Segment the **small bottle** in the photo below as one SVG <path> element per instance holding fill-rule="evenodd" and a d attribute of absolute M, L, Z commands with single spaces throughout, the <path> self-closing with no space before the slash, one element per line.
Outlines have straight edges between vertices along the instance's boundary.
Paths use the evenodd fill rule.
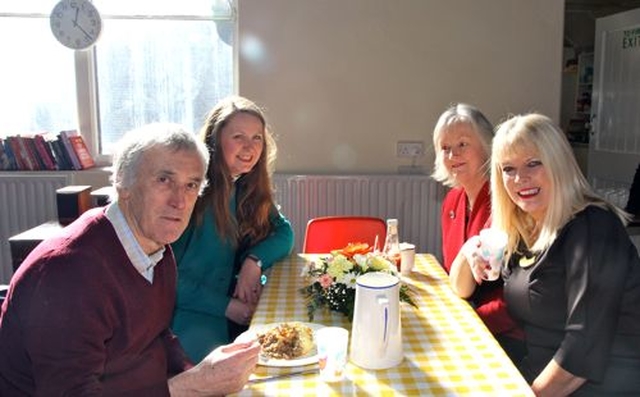
<path fill-rule="evenodd" d="M 396 265 L 399 270 L 400 260 L 400 248 L 398 230 L 398 219 L 387 219 L 387 226 L 386 237 L 384 246 L 383 251 L 383 255 L 389 260 Z"/>

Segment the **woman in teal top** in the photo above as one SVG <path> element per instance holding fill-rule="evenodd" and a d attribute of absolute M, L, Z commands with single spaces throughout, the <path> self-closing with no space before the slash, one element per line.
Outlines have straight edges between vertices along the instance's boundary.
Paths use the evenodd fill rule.
<path fill-rule="evenodd" d="M 289 222 L 277 209 L 272 192 L 271 176 L 275 159 L 276 147 L 262 111 L 255 103 L 243 97 L 229 97 L 218 103 L 209 114 L 200 136 L 210 149 L 211 159 L 207 176 L 210 183 L 196 205 L 189 226 L 183 234 L 172 246 L 178 266 L 177 300 L 171 327 L 191 359 L 198 362 L 217 346 L 227 344 L 234 337 L 233 332 L 237 325 L 246 326 L 250 321 L 260 296 L 262 273 L 277 261 L 290 254 L 294 243 L 293 231 Z"/>

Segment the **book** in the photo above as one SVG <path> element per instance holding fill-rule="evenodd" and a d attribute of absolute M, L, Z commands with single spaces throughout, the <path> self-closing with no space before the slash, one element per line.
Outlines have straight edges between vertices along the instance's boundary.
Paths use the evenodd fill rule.
<path fill-rule="evenodd" d="M 49 170 L 57 170 L 57 165 L 48 145 L 45 141 L 44 137 L 42 133 L 34 135 L 34 142 L 37 153 L 44 165 L 44 169 Z"/>
<path fill-rule="evenodd" d="M 9 163 L 8 166 L 7 170 L 17 170 L 18 168 L 15 156 L 11 147 L 8 136 L 7 138 L 4 139 L 4 150 Z"/>
<path fill-rule="evenodd" d="M 56 155 L 58 166 L 60 170 L 73 170 L 73 166 L 70 160 L 67 155 L 62 143 L 61 138 L 57 137 L 53 140 L 49 140 L 48 142 L 54 151 Z"/>
<path fill-rule="evenodd" d="M 90 168 L 95 166 L 95 162 L 90 153 L 81 135 L 74 135 L 68 137 L 72 147 L 81 165 L 81 169 L 85 169 Z"/>
<path fill-rule="evenodd" d="M 20 137 L 21 141 L 24 145 L 27 153 L 32 164 L 33 170 L 45 170 L 46 168 L 44 162 L 40 157 L 38 153 L 35 145 L 35 141 L 33 137 L 28 135 L 21 135 Z"/>
<path fill-rule="evenodd" d="M 69 159 L 72 166 L 72 169 L 77 170 L 81 170 L 82 166 L 70 142 L 69 137 L 77 135 L 77 130 L 67 130 L 65 131 L 60 131 L 59 136 L 66 154 Z"/>
<path fill-rule="evenodd" d="M 4 143 L 2 139 L 0 139 L 0 170 L 10 170 L 10 163 L 9 156 L 5 150 L 4 145 Z"/>
<path fill-rule="evenodd" d="M 47 133 L 43 135 L 44 143 L 47 147 L 49 152 L 51 155 L 56 168 L 56 170 L 65 170 L 69 169 L 61 153 L 59 153 L 59 149 L 56 148 L 57 144 L 58 138 L 57 134 L 53 133 Z"/>
<path fill-rule="evenodd" d="M 20 142 L 21 140 L 19 136 L 12 136 L 7 138 L 11 146 L 12 151 L 15 157 L 18 170 L 31 170 L 32 165 L 28 161 L 28 157 L 23 143 L 21 146 Z"/>

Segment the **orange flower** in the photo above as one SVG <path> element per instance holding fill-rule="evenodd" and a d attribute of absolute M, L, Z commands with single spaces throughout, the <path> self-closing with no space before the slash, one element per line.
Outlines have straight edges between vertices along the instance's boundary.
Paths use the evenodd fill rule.
<path fill-rule="evenodd" d="M 371 247 L 366 243 L 357 242 L 359 243 L 350 243 L 345 247 L 343 249 L 332 251 L 332 254 L 341 254 L 348 258 L 353 258 L 354 255 L 359 254 L 363 255 L 372 251 L 374 247 Z"/>

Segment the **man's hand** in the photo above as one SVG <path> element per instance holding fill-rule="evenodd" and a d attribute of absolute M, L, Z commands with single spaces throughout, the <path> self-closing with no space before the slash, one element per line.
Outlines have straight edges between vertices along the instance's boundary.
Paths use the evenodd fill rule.
<path fill-rule="evenodd" d="M 256 340 L 244 343 L 234 343 L 219 347 L 214 350 L 193 368 L 169 379 L 170 396 L 212 396 L 225 395 L 240 391 L 244 386 L 257 365 L 260 346 Z"/>

